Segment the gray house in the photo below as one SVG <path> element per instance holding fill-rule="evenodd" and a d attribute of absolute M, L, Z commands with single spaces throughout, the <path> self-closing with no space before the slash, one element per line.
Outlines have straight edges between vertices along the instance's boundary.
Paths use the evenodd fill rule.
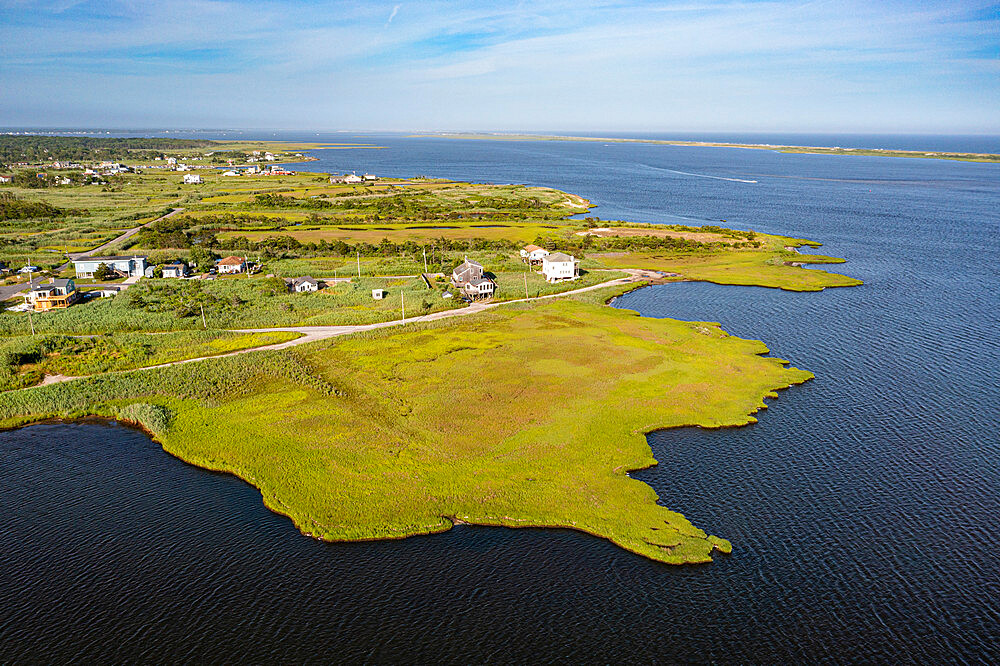
<path fill-rule="evenodd" d="M 109 256 L 105 257 L 90 257 L 74 260 L 74 266 L 77 278 L 92 278 L 99 265 L 103 263 L 111 269 L 127 277 L 143 276 L 147 265 L 146 257 L 140 256 Z"/>
<path fill-rule="evenodd" d="M 477 262 L 465 258 L 465 261 L 453 270 L 452 281 L 456 286 L 460 286 L 471 281 L 481 279 L 484 273 L 483 266 Z"/>
<path fill-rule="evenodd" d="M 493 280 L 484 276 L 483 266 L 477 262 L 466 259 L 463 263 L 454 269 L 452 276 L 452 283 L 466 296 L 471 299 L 488 298 L 493 296 L 496 286 Z"/>

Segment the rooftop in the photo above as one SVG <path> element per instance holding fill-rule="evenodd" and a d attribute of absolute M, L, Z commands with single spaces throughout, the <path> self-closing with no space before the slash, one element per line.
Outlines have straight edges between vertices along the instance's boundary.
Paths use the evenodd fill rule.
<path fill-rule="evenodd" d="M 133 256 L 106 256 L 86 257 L 82 257 L 74 260 L 74 263 L 89 262 L 126 261 L 136 259 L 146 259 L 146 256 L 135 255 Z"/>

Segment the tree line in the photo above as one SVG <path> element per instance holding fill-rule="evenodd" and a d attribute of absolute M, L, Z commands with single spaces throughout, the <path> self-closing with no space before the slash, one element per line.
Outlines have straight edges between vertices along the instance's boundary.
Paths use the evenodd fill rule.
<path fill-rule="evenodd" d="M 39 135 L 0 135 L 0 166 L 12 165 L 19 162 L 42 163 L 57 161 L 96 161 L 162 157 L 165 151 L 208 147 L 217 144 L 213 141 L 157 137 L 153 138 L 138 137 L 134 138 L 62 137 Z"/>

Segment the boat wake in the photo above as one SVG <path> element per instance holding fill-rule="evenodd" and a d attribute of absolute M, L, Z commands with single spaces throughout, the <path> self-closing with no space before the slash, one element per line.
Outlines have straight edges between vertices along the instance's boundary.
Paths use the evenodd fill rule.
<path fill-rule="evenodd" d="M 687 172 L 648 165 L 643 165 L 650 169 L 695 177 L 720 180 L 724 181 L 746 183 L 755 184 L 759 182 L 756 180 L 734 178 L 717 176 Z"/>

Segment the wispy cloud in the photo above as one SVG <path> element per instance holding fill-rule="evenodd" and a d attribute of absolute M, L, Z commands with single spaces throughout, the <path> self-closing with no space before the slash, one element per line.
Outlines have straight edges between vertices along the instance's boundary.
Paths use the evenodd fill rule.
<path fill-rule="evenodd" d="M 561 0 L 517 3 L 425 1 L 420 3 L 294 2 L 290 0 L 222 0 L 77 2 L 73 0 L 0 0 L 0 123 L 41 122 L 46 108 L 65 108 L 66 99 L 53 99 L 52 90 L 74 90 L 73 104 L 80 109 L 111 105 L 122 118 L 114 124 L 141 123 L 155 109 L 172 108 L 177 120 L 215 118 L 228 124 L 322 127 L 559 127 L 697 129 L 705 127 L 815 129 L 836 125 L 841 129 L 1000 131 L 995 109 L 1000 107 L 1000 10 L 995 3 L 938 0 L 915 6 L 907 2 L 739 0 L 647 3 L 636 0 Z M 95 113 L 79 122 L 108 122 L 107 113 Z"/>

